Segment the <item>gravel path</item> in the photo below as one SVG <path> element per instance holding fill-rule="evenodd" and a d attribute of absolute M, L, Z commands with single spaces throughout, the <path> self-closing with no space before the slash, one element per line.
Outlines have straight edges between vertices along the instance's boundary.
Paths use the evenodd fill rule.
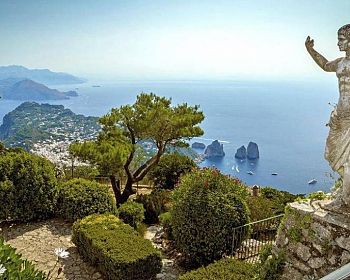
<path fill-rule="evenodd" d="M 6 226 L 1 229 L 5 239 L 6 243 L 17 249 L 17 252 L 21 253 L 23 257 L 33 262 L 38 269 L 47 273 L 53 269 L 53 275 L 57 276 L 57 271 L 60 266 L 63 266 L 63 271 L 58 279 L 65 280 L 103 280 L 102 276 L 96 270 L 81 259 L 75 246 L 71 241 L 71 225 L 60 220 L 54 219 L 40 222 L 10 226 Z M 67 259 L 61 259 L 57 265 L 57 258 L 54 252 L 55 248 L 59 248 L 59 247 L 67 249 L 70 254 Z"/>

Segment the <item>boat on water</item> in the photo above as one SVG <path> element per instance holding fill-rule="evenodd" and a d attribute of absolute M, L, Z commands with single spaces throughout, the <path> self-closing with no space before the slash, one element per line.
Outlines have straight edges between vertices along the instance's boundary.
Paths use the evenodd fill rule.
<path fill-rule="evenodd" d="M 273 172 L 275 173 L 271 173 L 271 175 L 276 176 L 279 174 L 277 173 Z"/>
<path fill-rule="evenodd" d="M 316 184 L 317 182 L 317 180 L 315 179 L 310 179 L 312 180 L 308 181 L 308 184 Z"/>
<path fill-rule="evenodd" d="M 239 172 L 241 171 L 238 169 L 238 166 L 235 167 L 236 172 L 240 173 Z"/>
<path fill-rule="evenodd" d="M 254 175 L 254 172 L 250 171 L 247 171 L 247 174 L 252 175 Z"/>

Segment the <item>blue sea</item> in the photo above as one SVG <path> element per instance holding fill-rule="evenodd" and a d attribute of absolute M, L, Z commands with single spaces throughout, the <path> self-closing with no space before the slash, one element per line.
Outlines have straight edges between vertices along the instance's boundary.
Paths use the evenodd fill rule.
<path fill-rule="evenodd" d="M 337 103 L 338 95 L 336 79 L 328 78 L 326 82 L 276 82 L 222 81 L 218 82 L 188 81 L 134 82 L 120 82 L 112 84 L 103 84 L 99 87 L 94 87 L 90 84 L 57 87 L 62 90 L 73 90 L 78 87 L 79 96 L 69 100 L 46 102 L 52 104 L 61 104 L 77 113 L 94 116 L 101 116 L 109 112 L 112 107 L 118 107 L 126 103 L 133 104 L 139 92 L 152 92 L 162 96 L 171 97 L 174 104 L 185 102 L 192 105 L 199 104 L 205 115 L 205 119 L 201 126 L 205 132 L 204 136 L 192 140 L 209 144 L 217 138 L 224 146 L 225 157 L 218 160 L 206 160 L 199 165 L 204 166 L 214 166 L 220 169 L 223 173 L 238 177 L 249 185 L 271 186 L 294 193 L 307 193 L 319 190 L 328 191 L 334 183 L 334 174 L 323 157 L 326 138 L 328 133 L 327 123 L 332 109 L 332 104 Z M 257 143 L 260 151 L 260 158 L 256 161 L 240 161 L 235 159 L 234 155 L 237 149 L 243 145 L 247 146 L 250 141 Z M 22 102 L 16 101 L 0 100 L 0 120 L 7 113 L 12 110 Z M 308 181 L 314 178 L 318 181 L 315 185 L 309 185 Z M 251 170 L 255 175 L 246 174 Z M 270 173 L 279 173 L 275 177 Z"/>

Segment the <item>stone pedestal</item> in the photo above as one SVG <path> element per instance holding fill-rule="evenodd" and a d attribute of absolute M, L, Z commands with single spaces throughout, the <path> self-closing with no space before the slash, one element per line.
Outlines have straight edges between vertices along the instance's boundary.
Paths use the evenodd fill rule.
<path fill-rule="evenodd" d="M 281 280 L 294 280 L 318 279 L 326 275 L 347 263 L 350 262 L 350 214 L 345 214 L 333 213 L 323 209 L 319 206 L 327 202 L 323 201 L 312 202 L 309 201 L 305 202 L 295 202 L 286 207 L 286 213 L 277 236 L 276 243 L 272 251 L 274 255 L 284 258 L 285 264 Z"/>

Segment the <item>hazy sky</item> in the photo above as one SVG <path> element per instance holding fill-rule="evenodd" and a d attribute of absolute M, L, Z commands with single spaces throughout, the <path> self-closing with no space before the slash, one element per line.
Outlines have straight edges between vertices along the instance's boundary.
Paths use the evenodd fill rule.
<path fill-rule="evenodd" d="M 57 71 L 62 71 L 90 78 L 129 79 L 271 79 L 279 78 L 290 79 L 305 77 L 318 78 L 325 74 L 313 64 L 306 52 L 304 45 L 305 37 L 310 34 L 315 40 L 316 48 L 330 60 L 342 55 L 337 48 L 337 31 L 339 27 L 350 22 L 350 0 L 229 0 L 225 1 L 187 0 L 181 1 L 169 0 L 149 1 L 127 0 L 123 1 L 91 0 L 22 0 L 0 0 L 0 65 L 20 64 L 32 68 L 47 68 Z"/>

